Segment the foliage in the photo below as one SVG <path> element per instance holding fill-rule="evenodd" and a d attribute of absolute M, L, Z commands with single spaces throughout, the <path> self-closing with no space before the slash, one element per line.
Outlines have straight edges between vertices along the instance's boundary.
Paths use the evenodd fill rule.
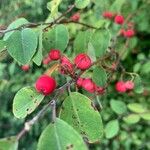
<path fill-rule="evenodd" d="M 52 149 L 84 149 L 98 150 L 105 149 L 123 149 L 127 150 L 138 149 L 150 149 L 150 130 L 148 127 L 150 119 L 150 89 L 149 85 L 150 79 L 150 55 L 149 48 L 150 27 L 149 8 L 150 2 L 146 0 L 137 0 L 133 1 L 129 0 L 73 0 L 69 1 L 65 0 L 53 0 L 33 1 L 27 0 L 17 1 L 19 0 L 9 1 L 0 2 L 0 14 L 1 18 L 0 23 L 0 109 L 0 150 L 9 150 L 24 149 L 31 150 L 35 149 L 42 150 L 52 146 Z M 61 68 L 62 61 L 51 61 L 47 64 L 43 64 L 43 60 L 48 57 L 48 54 L 51 49 L 59 49 L 64 56 L 67 57 L 73 67 L 74 67 L 74 57 L 82 52 L 88 54 L 92 61 L 91 67 L 86 70 L 81 70 L 74 68 L 74 72 L 63 73 L 59 70 L 66 68 Z M 57 82 L 57 88 L 51 95 L 45 96 L 37 92 L 34 86 L 37 78 L 44 73 L 53 77 Z M 95 93 L 89 92 L 85 88 L 81 88 L 76 85 L 77 77 L 87 78 L 91 78 L 95 85 L 103 88 L 103 90 Z M 127 91 L 126 93 L 118 93 L 115 88 L 115 83 L 120 80 L 126 81 L 130 80 L 134 82 L 134 90 Z M 104 18 L 103 13 L 107 11 L 111 11 L 114 15 L 119 14 L 124 16 L 125 20 L 125 24 L 121 25 L 115 24 L 113 19 Z M 120 29 L 128 29 L 129 27 L 135 31 L 135 35 L 131 38 L 120 35 Z M 78 21 L 71 20 L 71 16 L 78 12 L 81 15 Z M 29 65 L 31 69 L 24 71 L 21 69 L 21 65 Z"/>

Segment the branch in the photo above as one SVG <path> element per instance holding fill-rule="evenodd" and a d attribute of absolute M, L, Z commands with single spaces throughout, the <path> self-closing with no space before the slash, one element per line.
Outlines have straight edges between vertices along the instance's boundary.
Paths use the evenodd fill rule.
<path fill-rule="evenodd" d="M 13 31 L 22 29 L 23 28 L 30 28 L 28 27 L 32 28 L 42 25 L 49 25 L 43 29 L 46 29 L 50 27 L 55 24 L 57 24 L 60 20 L 61 22 L 61 19 L 71 11 L 75 6 L 76 5 L 72 5 L 68 8 L 69 9 L 65 11 L 67 12 L 65 12 L 60 16 L 57 18 L 52 22 L 44 23 L 46 22 L 42 23 L 30 23 L 24 24 L 16 28 L 11 29 L 7 30 L 8 29 L 4 30 L 0 30 L 0 33 L 3 34 Z"/>
<path fill-rule="evenodd" d="M 55 95 L 51 101 L 49 101 L 49 103 L 44 106 L 42 110 L 38 111 L 40 112 L 30 120 L 24 123 L 24 128 L 19 132 L 17 136 L 17 140 L 21 140 L 19 139 L 23 137 L 21 136 L 23 136 L 28 132 L 29 132 L 33 125 L 37 122 L 38 122 L 41 117 L 46 113 L 48 108 L 51 106 L 52 110 L 52 120 L 55 121 L 56 115 L 56 102 L 58 98 L 63 92 L 65 89 L 66 88 L 72 84 L 73 82 L 73 80 L 70 80 L 70 81 L 66 83 L 62 86 L 54 91 L 57 93 Z"/>

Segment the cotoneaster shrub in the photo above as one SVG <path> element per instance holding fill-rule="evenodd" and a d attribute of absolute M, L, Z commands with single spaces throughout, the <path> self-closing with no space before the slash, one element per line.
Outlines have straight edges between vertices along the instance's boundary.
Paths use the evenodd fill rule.
<path fill-rule="evenodd" d="M 5 149 L 6 146 L 12 147 L 14 150 L 23 148 L 43 150 L 48 148 L 55 149 L 118 149 L 149 148 L 146 140 L 149 136 L 148 131 L 144 126 L 148 124 L 149 116 L 148 104 L 145 100 L 149 98 L 147 84 L 149 80 L 148 73 L 149 59 L 148 52 L 141 53 L 140 51 L 144 49 L 146 44 L 141 44 L 140 34 L 145 35 L 143 32 L 149 34 L 148 19 L 143 17 L 148 6 L 148 2 L 115 1 L 105 2 L 83 0 L 85 1 L 57 1 L 53 0 L 46 5 L 50 14 L 46 21 L 41 21 L 38 17 L 34 21 L 28 17 L 18 17 L 14 21 L 12 18 L 9 26 L 8 23 L 0 29 L 1 38 L 0 43 L 0 52 L 3 65 L 1 66 L 3 79 L 0 86 L 2 98 L 7 96 L 6 100 L 14 100 L 11 102 L 13 115 L 17 118 L 14 122 L 16 126 L 13 132 L 8 131 L 4 134 L 1 129 L 1 138 L 11 136 L 11 138 L 0 139 L 0 149 Z M 144 74 L 145 78 L 141 81 L 140 75 Z M 13 62 L 8 65 L 8 61 Z M 8 111 L 3 109 L 3 113 Z M 21 126 L 24 121 L 24 127 Z M 57 140 L 56 133 L 59 138 Z M 32 8 L 35 8 L 34 3 Z M 34 135 L 31 138 L 30 134 Z M 10 83 L 6 82 L 10 80 Z"/>

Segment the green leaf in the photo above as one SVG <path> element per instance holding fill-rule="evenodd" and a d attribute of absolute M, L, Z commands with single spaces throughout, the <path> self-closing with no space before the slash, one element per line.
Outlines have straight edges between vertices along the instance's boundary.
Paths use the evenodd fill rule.
<path fill-rule="evenodd" d="M 150 61 L 147 62 L 142 65 L 142 66 L 140 71 L 144 74 L 146 74 L 150 73 Z"/>
<path fill-rule="evenodd" d="M 42 133 L 39 140 L 38 145 L 38 146 L 37 150 L 47 150 L 49 148 L 53 150 L 65 150 L 69 149 L 76 150 L 87 150 L 87 148 L 82 138 L 72 127 L 62 120 L 58 118 L 57 118 L 55 122 L 56 123 L 53 123 L 49 124 L 46 128 Z"/>
<path fill-rule="evenodd" d="M 131 114 L 123 118 L 124 121 L 129 124 L 134 124 L 140 121 L 140 116 L 136 114 Z"/>
<path fill-rule="evenodd" d="M 61 109 L 60 116 L 60 118 L 64 120 L 75 129 L 84 137 L 88 140 L 89 143 L 92 143 L 100 141 L 101 138 L 103 133 L 103 127 L 101 117 L 99 113 L 93 105 L 90 99 L 83 95 L 79 93 L 75 92 L 71 93 L 70 94 L 65 100 Z"/>
<path fill-rule="evenodd" d="M 1 139 L 0 140 L 0 150 L 17 150 L 18 146 L 18 142 L 16 138 L 17 137 L 9 137 Z"/>
<path fill-rule="evenodd" d="M 86 53 L 88 49 L 88 44 L 90 39 L 92 35 L 92 32 L 90 31 L 80 31 L 77 35 L 74 41 L 74 46 L 73 44 L 74 48 L 75 54 L 84 53 Z"/>
<path fill-rule="evenodd" d="M 148 112 L 140 114 L 141 115 L 139 116 L 145 120 L 150 121 L 150 112 Z"/>
<path fill-rule="evenodd" d="M 126 112 L 127 110 L 126 104 L 124 102 L 115 100 L 112 99 L 110 102 L 111 107 L 114 112 L 120 115 Z"/>
<path fill-rule="evenodd" d="M 115 0 L 111 6 L 110 9 L 110 11 L 120 12 L 123 4 L 124 4 L 125 0 Z"/>
<path fill-rule="evenodd" d="M 58 49 L 62 51 L 63 52 L 67 46 L 67 45 L 69 41 L 69 34 L 67 28 L 63 25 L 58 25 L 56 26 L 52 29 L 50 29 L 46 32 L 44 32 L 43 37 L 43 44 L 45 51 L 46 49 L 48 53 L 50 49 Z"/>
<path fill-rule="evenodd" d="M 118 120 L 112 120 L 110 121 L 106 124 L 105 131 L 106 138 L 110 139 L 111 138 L 112 138 L 118 134 L 119 130 L 119 124 Z"/>
<path fill-rule="evenodd" d="M 7 43 L 6 45 L 6 41 L 0 40 L 0 52 L 4 50 L 5 48 L 6 50 Z"/>
<path fill-rule="evenodd" d="M 78 9 L 82 9 L 86 7 L 88 4 L 89 6 L 90 0 L 75 0 L 75 5 Z"/>
<path fill-rule="evenodd" d="M 142 81 L 140 77 L 141 76 L 136 76 L 134 80 L 135 87 L 134 88 L 135 93 L 140 94 L 142 93 L 144 89 L 143 86 Z"/>
<path fill-rule="evenodd" d="M 102 57 L 106 52 L 107 49 L 109 45 L 110 39 L 110 35 L 108 31 L 109 30 L 97 30 L 99 31 L 94 31 L 96 32 L 92 35 L 91 40 L 92 41 L 90 41 L 94 48 L 96 56 L 98 57 Z"/>
<path fill-rule="evenodd" d="M 39 105 L 43 99 L 44 97 L 44 95 L 40 95 L 42 94 L 36 92 L 36 90 L 32 87 L 26 87 L 24 88 L 23 88 L 17 92 L 14 98 L 13 103 L 13 115 L 14 113 L 15 117 L 20 118 L 25 118 L 27 115 L 32 113 Z"/>
<path fill-rule="evenodd" d="M 38 35 L 38 43 L 37 52 L 35 54 L 33 58 L 33 62 L 39 66 L 40 66 L 43 58 L 42 50 L 43 50 L 42 38 L 43 32 L 42 27 L 40 27 Z"/>
<path fill-rule="evenodd" d="M 140 104 L 136 103 L 130 103 L 132 104 L 128 104 L 127 106 L 130 111 L 137 113 L 143 113 L 147 110 Z"/>
<path fill-rule="evenodd" d="M 13 29 L 21 26 L 22 25 L 28 24 L 29 22 L 24 18 L 20 18 L 18 19 L 13 22 L 8 26 L 7 30 Z M 9 32 L 5 34 L 3 39 L 6 40 L 16 31 L 12 31 L 10 32 Z"/>
<path fill-rule="evenodd" d="M 89 42 L 88 44 L 88 48 L 87 55 L 90 56 L 90 57 L 93 63 L 94 62 L 96 61 L 96 57 L 94 49 L 92 44 Z"/>
<path fill-rule="evenodd" d="M 50 10 L 51 14 L 51 15 L 49 16 L 54 17 L 57 12 L 58 14 L 58 7 L 62 0 L 53 0 L 49 2 L 48 1 L 47 6 L 48 10 Z"/>
<path fill-rule="evenodd" d="M 37 45 L 37 36 L 33 30 L 28 28 L 27 28 L 20 31 L 16 31 L 8 38 L 7 43 L 7 48 L 10 55 L 17 61 L 22 64 L 25 64 L 29 63 L 29 62 L 33 56 L 36 51 Z"/>
<path fill-rule="evenodd" d="M 93 72 L 93 74 L 92 78 L 95 83 L 100 86 L 104 86 L 107 82 L 107 75 L 104 69 L 100 68 L 101 67 L 96 67 Z"/>

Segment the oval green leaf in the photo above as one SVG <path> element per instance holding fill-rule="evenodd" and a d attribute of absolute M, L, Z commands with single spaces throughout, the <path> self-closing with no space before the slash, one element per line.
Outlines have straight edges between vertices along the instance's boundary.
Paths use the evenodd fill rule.
<path fill-rule="evenodd" d="M 78 9 L 82 9 L 86 7 L 90 2 L 90 0 L 75 0 L 75 5 Z"/>
<path fill-rule="evenodd" d="M 29 23 L 28 20 L 27 20 L 24 18 L 20 18 L 18 19 L 13 22 L 8 26 L 7 30 L 10 30 L 21 26 Z M 6 40 L 15 32 L 15 30 L 10 32 L 9 32 L 5 34 L 3 39 Z"/>
<path fill-rule="evenodd" d="M 107 49 L 109 45 L 110 39 L 110 32 L 109 34 L 108 30 L 97 30 L 99 31 L 94 31 L 96 32 L 92 35 L 91 40 L 92 41 L 90 41 L 93 46 L 93 47 L 95 51 L 95 53 L 97 57 L 101 57 L 105 54 Z"/>
<path fill-rule="evenodd" d="M 137 103 L 130 103 L 132 104 L 128 104 L 127 106 L 130 111 L 137 113 L 144 113 L 146 110 L 141 104 Z"/>
<path fill-rule="evenodd" d="M 75 92 L 71 93 L 70 94 L 65 100 L 61 109 L 60 116 L 60 118 L 64 120 L 75 129 L 84 137 L 86 138 L 89 143 L 92 143 L 99 142 L 103 134 L 103 126 L 100 114 L 99 113 L 95 107 L 93 105 L 92 101 L 87 97 L 79 93 Z"/>
<path fill-rule="evenodd" d="M 46 128 L 42 133 L 39 140 L 38 145 L 38 146 L 37 150 L 47 150 L 49 148 L 53 150 L 65 150 L 69 149 L 76 150 L 87 150 L 87 148 L 84 142 L 83 141 L 82 137 L 79 135 L 77 131 L 72 128 L 72 127 L 62 120 L 57 118 L 55 122 L 56 123 L 52 123 L 46 127 Z"/>
<path fill-rule="evenodd" d="M 112 138 L 118 134 L 119 130 L 119 124 L 118 120 L 112 120 L 110 121 L 106 124 L 105 131 L 106 138 L 110 139 L 111 138 Z"/>
<path fill-rule="evenodd" d="M 44 32 L 43 37 L 43 46 L 45 50 L 49 52 L 50 49 L 58 49 L 62 51 L 64 51 L 67 46 L 67 45 L 69 41 L 69 34 L 67 28 L 63 25 L 58 25 L 56 26 L 52 29 L 47 30 L 49 31 Z"/>
<path fill-rule="evenodd" d="M 27 115 L 32 113 L 39 105 L 43 99 L 44 97 L 44 95 L 40 95 L 42 94 L 36 92 L 36 90 L 32 87 L 26 87 L 24 88 L 23 88 L 17 92 L 14 98 L 13 103 L 13 115 L 14 113 L 15 117 L 20 118 L 25 118 Z"/>
<path fill-rule="evenodd" d="M 36 33 L 31 29 L 27 28 L 20 31 L 16 31 L 8 38 L 7 43 L 7 48 L 10 55 L 18 62 L 22 64 L 26 64 L 29 63 L 29 62 L 33 56 L 36 51 L 37 45 L 37 37 Z"/>
<path fill-rule="evenodd" d="M 113 111 L 118 114 L 120 115 L 126 112 L 127 110 L 126 104 L 124 102 L 111 99 L 113 100 L 110 101 L 110 105 Z"/>
<path fill-rule="evenodd" d="M 140 116 L 136 114 L 131 114 L 123 118 L 124 121 L 129 124 L 134 124 L 139 122 L 140 120 Z"/>
<path fill-rule="evenodd" d="M 95 83 L 100 86 L 105 86 L 105 85 L 107 82 L 107 76 L 106 71 L 102 68 L 98 67 L 94 67 L 96 68 L 94 69 L 92 78 Z"/>

